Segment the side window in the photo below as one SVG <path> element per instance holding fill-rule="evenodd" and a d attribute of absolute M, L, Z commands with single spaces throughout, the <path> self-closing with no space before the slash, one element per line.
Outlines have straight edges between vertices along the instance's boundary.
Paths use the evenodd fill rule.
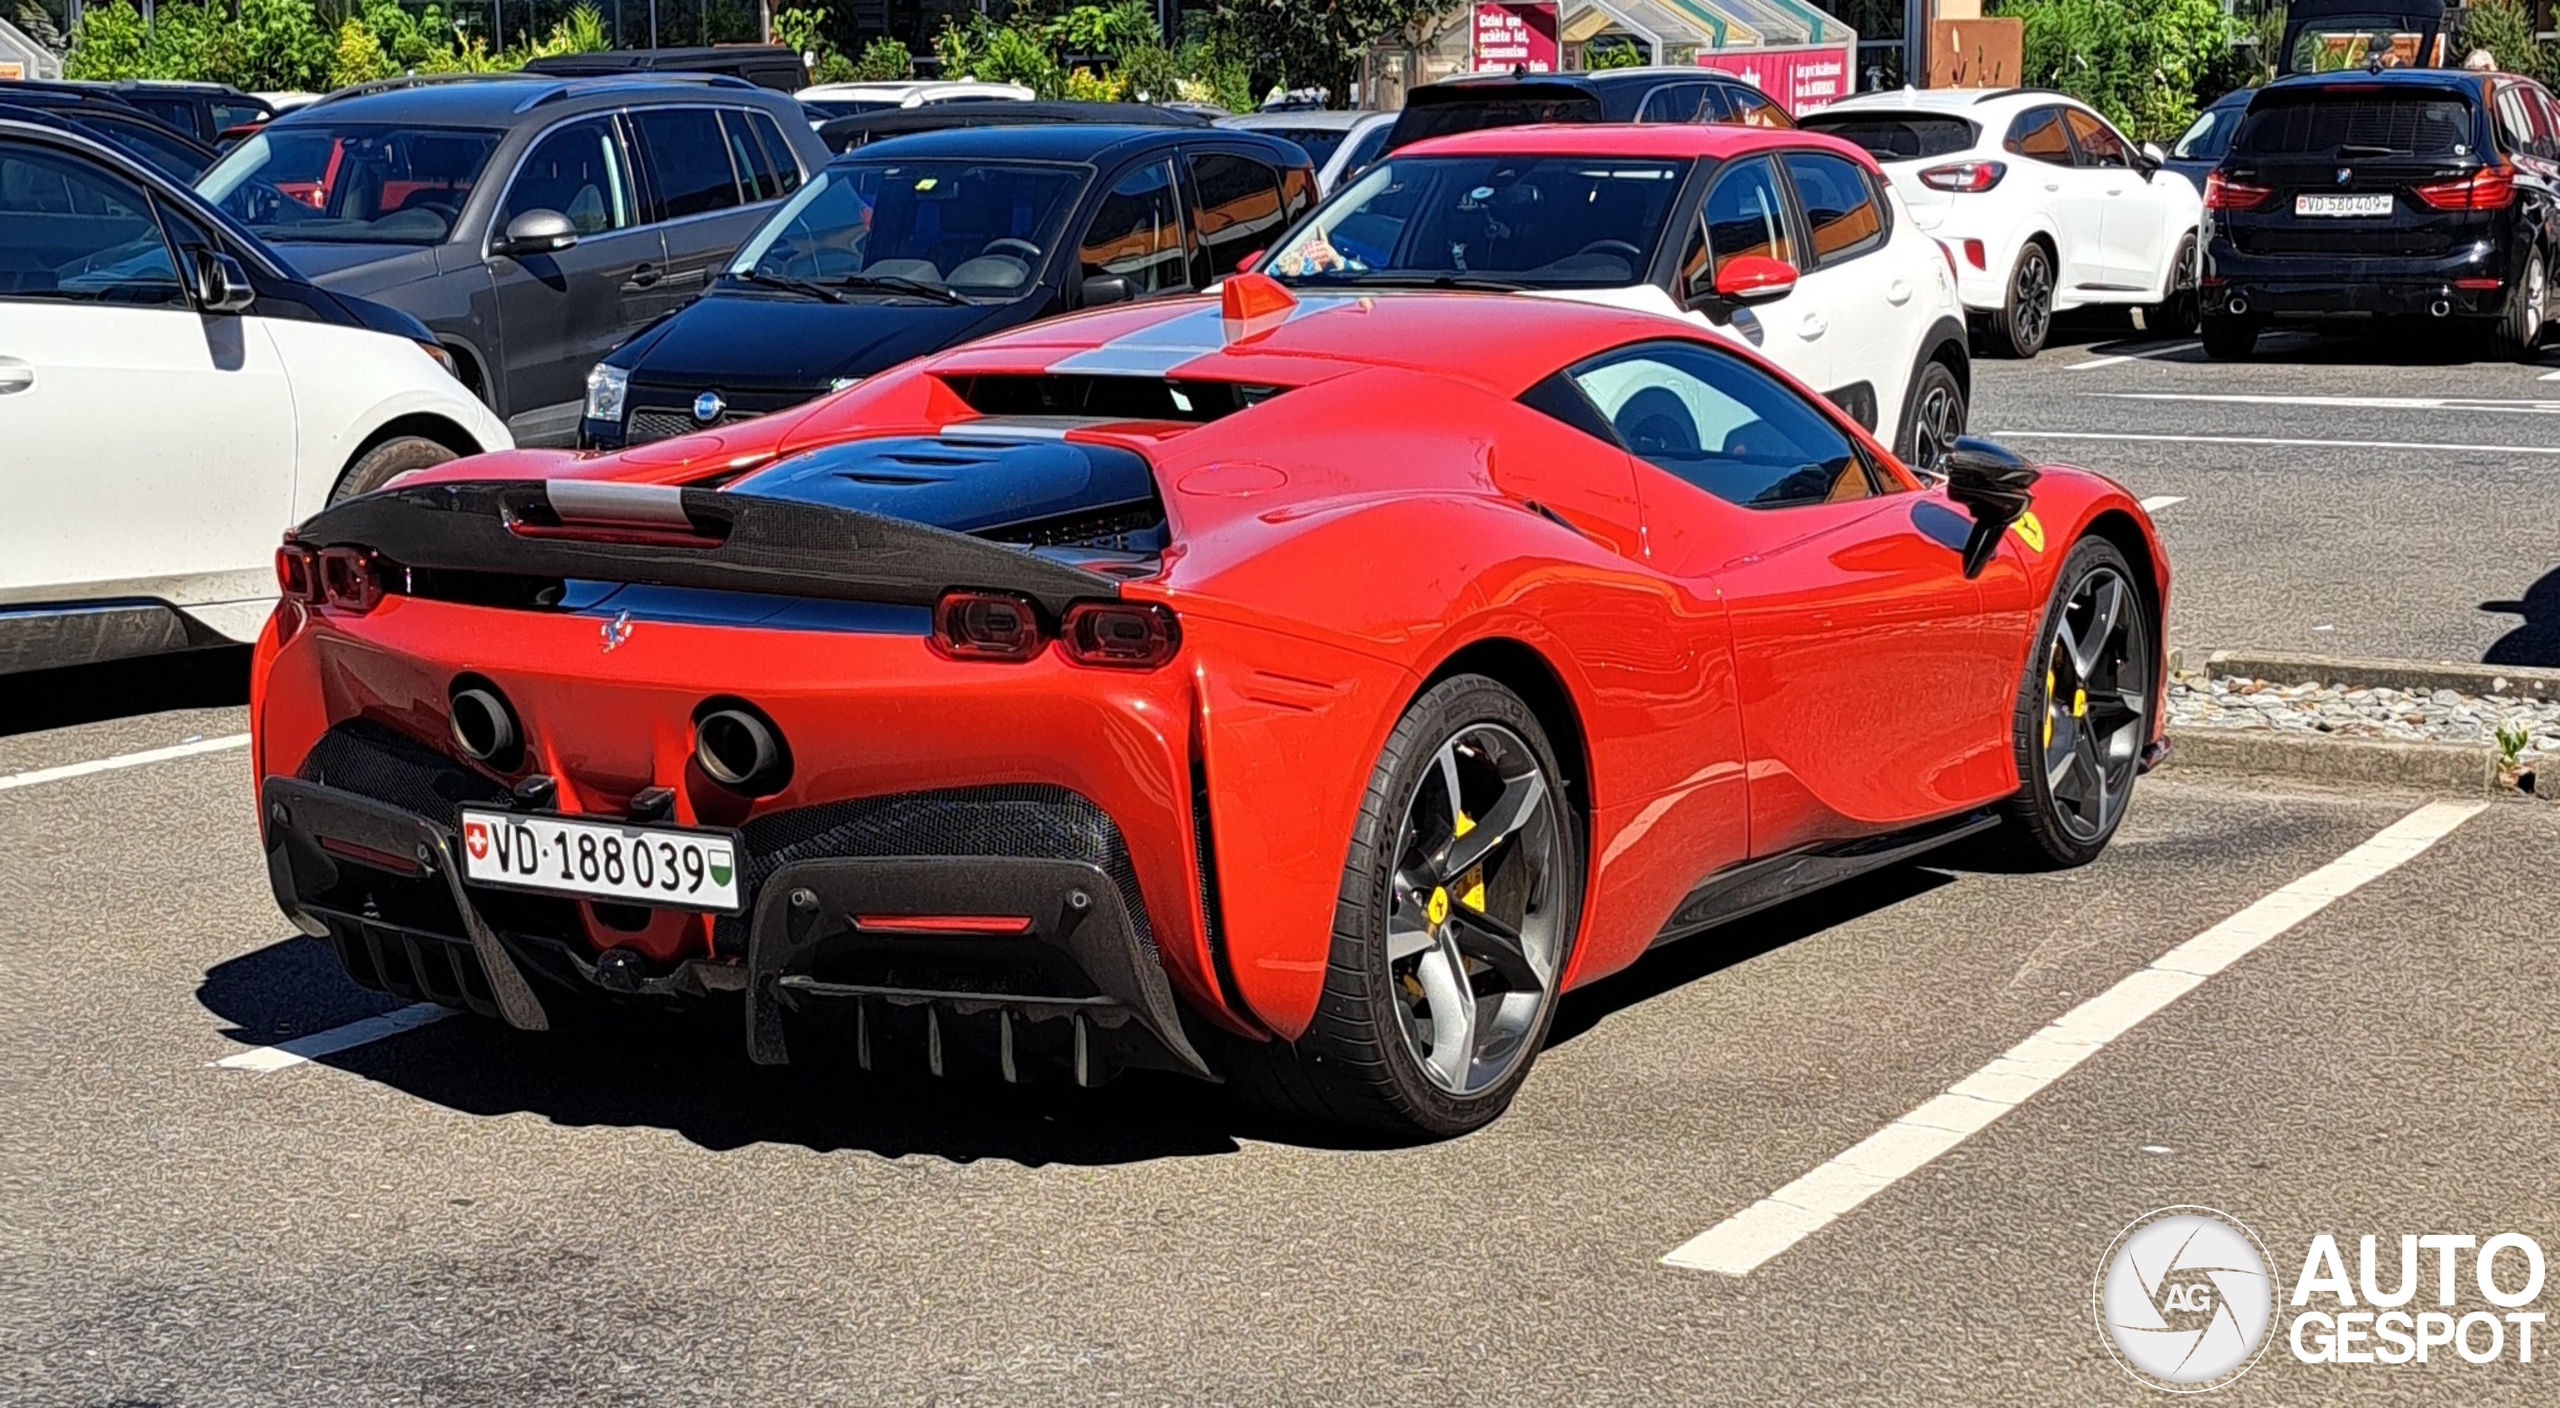
<path fill-rule="evenodd" d="M 1654 89 L 1646 96 L 1636 120 L 1642 123 L 1689 123 L 1697 120 L 1704 86 L 1695 84 L 1672 84 Z"/>
<path fill-rule="evenodd" d="M 212 101 L 211 108 L 217 132 L 241 125 L 266 121 L 273 115 L 263 104 L 242 104 L 217 98 Z"/>
<path fill-rule="evenodd" d="M 1712 281 L 1712 266 L 1742 255 L 1759 255 L 1803 268 L 1796 256 L 1776 175 L 1764 157 L 1729 164 L 1717 177 L 1702 207 L 1711 263 L 1701 271 Z"/>
<path fill-rule="evenodd" d="M 706 108 L 639 108 L 632 112 L 656 200 L 657 219 L 677 219 L 731 208 L 741 203 L 741 194 L 717 116 Z"/>
<path fill-rule="evenodd" d="M 1805 216 L 1816 263 L 1829 264 L 1856 257 L 1879 246 L 1884 240 L 1883 207 L 1861 169 L 1855 163 L 1830 152 L 1797 151 L 1785 153 L 1783 160 Z"/>
<path fill-rule="evenodd" d="M 1192 215 L 1212 279 L 1230 273 L 1244 256 L 1258 251 L 1280 232 L 1283 222 L 1283 199 L 1275 172 L 1260 163 L 1237 155 L 1211 152 L 1192 155 L 1189 162 L 1197 207 Z"/>
<path fill-rule="evenodd" d="M 1377 161 L 1382 154 L 1393 127 L 1391 122 L 1374 123 L 1359 139 L 1347 160 L 1341 179 L 1345 182 Z"/>
<path fill-rule="evenodd" d="M 129 91 L 121 95 L 127 102 L 160 121 L 187 135 L 202 138 L 197 112 L 192 102 L 182 97 L 160 97 Z"/>
<path fill-rule="evenodd" d="M 2080 165 L 2103 168 L 2128 168 L 2131 164 L 2126 144 L 2105 122 L 2092 114 L 2075 109 L 2067 109 L 2064 114 L 2071 136 L 2078 149 Z"/>
<path fill-rule="evenodd" d="M 731 158 L 748 201 L 759 202 L 778 198 L 783 192 L 776 172 L 742 111 L 725 109 L 720 115 Z"/>
<path fill-rule="evenodd" d="M 1083 278 L 1115 276 L 1127 279 L 1135 295 L 1189 288 L 1188 265 L 1171 162 L 1158 161 L 1132 171 L 1114 187 L 1092 219 L 1080 250 Z"/>
<path fill-rule="evenodd" d="M 2003 144 L 2005 149 L 2014 154 L 2057 165 L 2072 165 L 2073 159 L 2071 147 L 2063 127 L 2060 108 L 2040 107 L 2021 114 L 2013 122 Z"/>
<path fill-rule="evenodd" d="M 186 301 L 174 260 L 144 192 L 112 174 L 61 154 L 21 145 L 0 145 L 0 298 L 32 298 L 149 306 L 180 306 Z"/>
<path fill-rule="evenodd" d="M 1724 91 L 1734 107 L 1733 121 L 1736 125 L 1774 129 L 1788 129 L 1795 125 L 1780 106 L 1755 90 L 1735 86 Z"/>
<path fill-rule="evenodd" d="M 1710 495 L 1747 508 L 1773 508 L 1866 498 L 1877 492 L 1849 437 L 1793 392 L 1732 356 L 1691 342 L 1656 342 L 1608 353 L 1571 369 L 1568 375 L 1629 452 Z"/>
<path fill-rule="evenodd" d="M 780 183 L 780 191 L 785 194 L 797 191 L 804 180 L 796 152 L 788 143 L 774 119 L 767 113 L 756 111 L 744 114 L 760 139 Z"/>
<path fill-rule="evenodd" d="M 2540 132 L 2535 150 L 2536 154 L 2548 161 L 2560 162 L 2560 100 L 2556 100 L 2548 91 L 2537 89 L 2529 90 L 2539 119 Z"/>
<path fill-rule="evenodd" d="M 638 225 L 638 205 L 615 124 L 609 116 L 573 122 L 543 137 L 519 166 L 502 207 L 497 226 L 501 232 L 518 216 L 537 210 L 549 210 L 566 216 L 583 237 Z"/>
<path fill-rule="evenodd" d="M 2532 122 L 2527 112 L 2524 93 L 2519 85 L 2505 84 L 2498 87 L 2493 103 L 2501 145 L 2509 155 L 2537 155 Z"/>

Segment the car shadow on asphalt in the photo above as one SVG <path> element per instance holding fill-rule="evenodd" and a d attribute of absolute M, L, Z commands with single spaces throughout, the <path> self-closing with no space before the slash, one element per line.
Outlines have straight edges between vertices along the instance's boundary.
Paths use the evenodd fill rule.
<path fill-rule="evenodd" d="M 8 690 L 0 691 L 0 736 L 185 709 L 238 706 L 247 702 L 251 648 L 243 644 L 92 665 L 29 672 L 10 677 Z"/>
<path fill-rule="evenodd" d="M 2522 617 L 2522 621 L 2483 652 L 2483 663 L 2519 667 L 2560 667 L 2560 568 L 2554 568 L 2529 587 L 2519 600 L 2483 602 L 2481 611 Z"/>
<path fill-rule="evenodd" d="M 748 1061 L 736 1007 L 676 1016 L 642 1011 L 564 1020 L 553 1033 L 526 1033 L 466 1015 L 316 1058 L 317 1062 L 471 1117 L 532 1114 L 567 1127 L 663 1128 L 713 1152 L 771 1143 L 831 1152 L 1044 1165 L 1108 1165 L 1235 1153 L 1246 1140 L 1345 1152 L 1386 1150 L 1404 1142 L 1265 1113 L 1213 1084 L 1141 1070 L 1089 1091 L 1057 1079 L 1006 1085 L 992 1070 L 931 1077 L 920 1053 L 884 1047 L 876 1071 L 862 1072 L 847 1050 L 794 1048 L 809 1060 L 778 1068 Z M 1945 871 L 1903 866 L 1789 903 L 1665 948 L 1562 1000 L 1548 1045 L 1579 1038 L 1623 1010 L 1783 946 L 1950 883 Z M 196 997 L 244 1048 L 287 1042 L 406 1005 L 349 983 L 323 943 L 294 936 L 208 969 Z"/>

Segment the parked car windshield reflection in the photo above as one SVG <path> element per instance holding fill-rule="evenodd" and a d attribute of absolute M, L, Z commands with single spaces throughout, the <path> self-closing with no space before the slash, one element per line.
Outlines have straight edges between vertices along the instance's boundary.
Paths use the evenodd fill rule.
<path fill-rule="evenodd" d="M 1675 193 L 1690 163 L 1569 156 L 1398 157 L 1373 168 L 1326 202 L 1280 245 L 1265 270 L 1285 281 L 1305 283 L 1492 282 L 1551 288 L 1622 286 L 1640 281 L 1661 237 Z"/>
<path fill-rule="evenodd" d="M 732 279 L 895 294 L 902 283 L 964 297 L 1011 297 L 1027 289 L 1055 241 L 1087 171 L 1061 164 L 926 160 L 838 165 L 818 175 L 743 246 L 727 272 Z"/>
<path fill-rule="evenodd" d="M 462 206 L 481 177 L 502 134 L 486 130 L 351 124 L 345 127 L 295 126 L 267 129 L 242 142 L 196 184 L 200 193 L 266 240 L 383 243 L 422 245 L 439 243 L 449 236 Z"/>

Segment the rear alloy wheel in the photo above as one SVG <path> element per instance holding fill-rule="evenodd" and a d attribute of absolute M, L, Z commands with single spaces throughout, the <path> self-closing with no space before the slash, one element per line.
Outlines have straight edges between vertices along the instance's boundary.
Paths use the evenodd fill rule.
<path fill-rule="evenodd" d="M 351 465 L 331 492 L 328 502 L 333 505 L 375 490 L 400 474 L 448 462 L 458 457 L 452 449 L 434 440 L 413 436 L 403 436 L 388 440 L 364 453 Z"/>
<path fill-rule="evenodd" d="M 2199 300 L 2197 290 L 2197 236 L 2190 231 L 2181 241 L 2169 285 L 2169 296 L 2162 302 L 2145 309 L 2145 332 L 2152 336 L 2186 337 L 2197 333 L 2199 318 Z"/>
<path fill-rule="evenodd" d="M 2055 280 L 2052 254 L 2042 243 L 2031 239 L 2022 249 L 2012 273 L 2004 306 L 1993 314 L 1988 325 L 1988 348 L 1997 356 L 2030 360 L 2040 352 L 2050 331 Z"/>
<path fill-rule="evenodd" d="M 1945 363 L 1934 360 L 1925 364 L 1913 383 L 1904 414 L 1904 427 L 1895 451 L 1905 464 L 1921 470 L 1934 470 L 1966 428 L 1967 407 L 1964 392 L 1952 370 Z"/>
<path fill-rule="evenodd" d="M 1294 1047 L 1273 1043 L 1235 1049 L 1229 1072 L 1242 1089 L 1304 1115 L 1384 1129 L 1403 1137 L 1440 1138 L 1468 1132 L 1497 1118 L 1522 1084 L 1545 1037 L 1578 914 L 1583 869 L 1576 822 L 1560 790 L 1558 761 L 1536 717 L 1515 694 L 1489 678 L 1461 674 L 1418 698 L 1391 736 L 1370 779 L 1341 884 L 1324 987 L 1315 1019 Z"/>
<path fill-rule="evenodd" d="M 2546 320 L 2548 292 L 2548 275 L 2543 254 L 2537 251 L 2529 255 L 2524 272 L 2510 298 L 2508 307 L 2491 329 L 2491 351 L 2500 360 L 2529 361 L 2535 357 Z"/>
<path fill-rule="evenodd" d="M 2102 852 L 2124 816 L 2156 710 L 2159 670 L 2148 606 L 2121 551 L 2101 538 L 2085 538 L 2076 545 L 2059 576 L 2015 711 L 2015 747 L 2022 787 L 2009 803 L 2002 838 L 2010 857 L 2041 869 L 2082 865 Z"/>
<path fill-rule="evenodd" d="M 2244 360 L 2252 356 L 2262 325 L 2251 319 L 2226 315 L 2206 314 L 2201 321 L 2201 337 L 2203 348 L 2209 357 L 2216 360 Z"/>

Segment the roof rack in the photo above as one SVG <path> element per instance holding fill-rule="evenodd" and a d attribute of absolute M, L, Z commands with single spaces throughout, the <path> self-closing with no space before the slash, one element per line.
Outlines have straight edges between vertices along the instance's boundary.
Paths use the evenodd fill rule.
<path fill-rule="evenodd" d="M 413 73 L 364 82 L 331 91 L 304 105 L 309 107 L 382 93 L 450 84 L 499 81 L 526 82 L 522 75 L 511 73 L 456 72 L 433 74 Z"/>
<path fill-rule="evenodd" d="M 559 86 L 528 98 L 513 109 L 518 115 L 547 103 L 568 97 L 624 90 L 645 90 L 672 82 L 755 92 L 772 91 L 733 75 L 672 71 L 645 70 L 592 75 L 558 76 Z"/>

